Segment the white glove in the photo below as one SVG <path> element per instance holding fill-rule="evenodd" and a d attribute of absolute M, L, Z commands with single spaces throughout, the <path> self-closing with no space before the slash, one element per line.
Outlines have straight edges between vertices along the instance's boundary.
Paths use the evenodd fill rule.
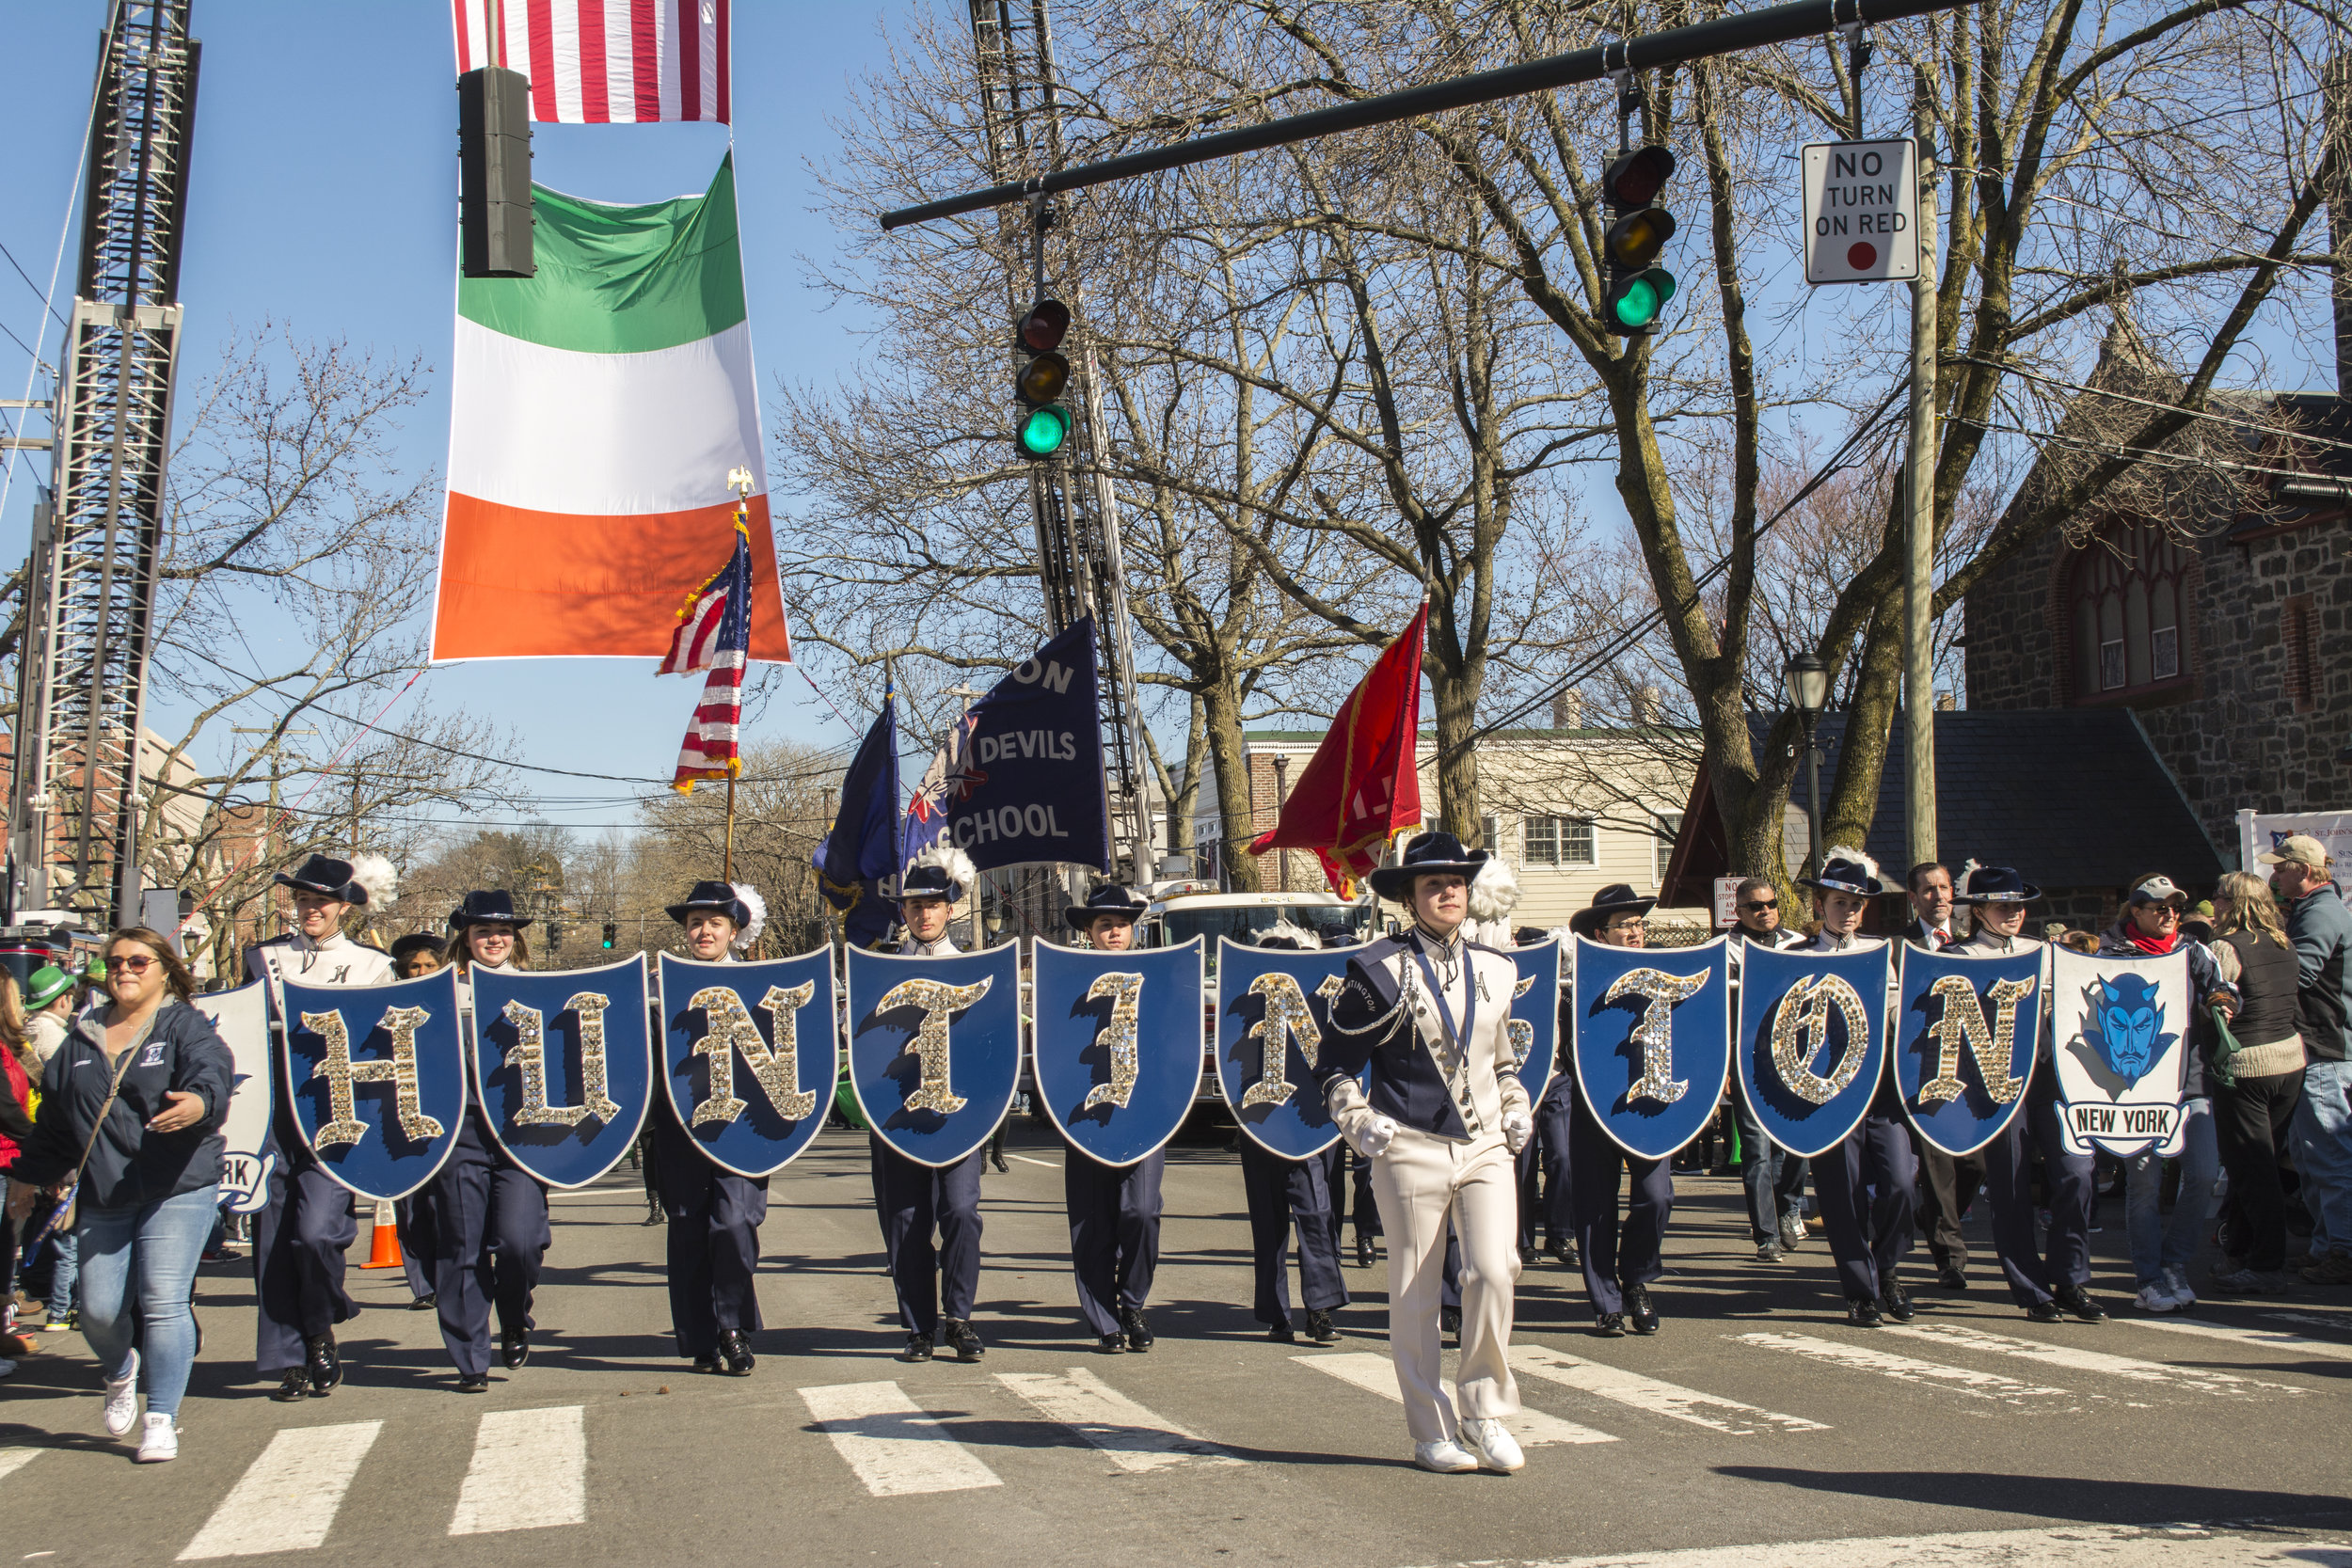
<path fill-rule="evenodd" d="M 1375 1115 L 1361 1121 L 1350 1142 L 1359 1155 L 1367 1159 L 1375 1158 L 1385 1152 L 1392 1144 L 1399 1124 L 1386 1116 Z"/>
<path fill-rule="evenodd" d="M 1515 1156 L 1523 1151 L 1534 1132 L 1531 1116 L 1524 1111 L 1513 1110 L 1502 1117 L 1501 1129 L 1508 1149 Z"/>

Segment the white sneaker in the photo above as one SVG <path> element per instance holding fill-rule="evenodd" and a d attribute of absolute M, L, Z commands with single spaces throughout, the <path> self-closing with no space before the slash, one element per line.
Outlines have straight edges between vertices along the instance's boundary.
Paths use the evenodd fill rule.
<path fill-rule="evenodd" d="M 104 1386 L 104 1424 L 108 1433 L 117 1438 L 126 1437 L 138 1423 L 136 1384 L 140 1364 L 138 1353 L 133 1349 L 124 1374 L 119 1379 L 106 1379 Z"/>
<path fill-rule="evenodd" d="M 1516 1472 L 1524 1466 L 1525 1459 L 1519 1447 L 1499 1418 L 1472 1418 L 1464 1420 L 1460 1427 L 1461 1445 L 1473 1451 L 1485 1467 L 1505 1473 Z"/>
<path fill-rule="evenodd" d="M 1480 1460 L 1451 1438 L 1432 1442 L 1416 1443 L 1414 1456 L 1416 1465 L 1427 1470 L 1441 1473 L 1464 1473 L 1478 1469 Z"/>
<path fill-rule="evenodd" d="M 2135 1299 L 2135 1304 L 2140 1310 L 2151 1313 L 2165 1313 L 2173 1311 L 2181 1305 L 2163 1283 L 2153 1283 L 2140 1287 Z"/>
<path fill-rule="evenodd" d="M 142 1440 L 135 1457 L 135 1462 L 143 1464 L 167 1462 L 177 1458 L 179 1453 L 179 1436 L 171 1416 L 151 1413 L 145 1416 Z"/>
<path fill-rule="evenodd" d="M 2199 1300 L 2182 1270 L 2167 1267 L 2162 1272 L 2165 1284 L 2178 1307 L 2185 1310 Z"/>

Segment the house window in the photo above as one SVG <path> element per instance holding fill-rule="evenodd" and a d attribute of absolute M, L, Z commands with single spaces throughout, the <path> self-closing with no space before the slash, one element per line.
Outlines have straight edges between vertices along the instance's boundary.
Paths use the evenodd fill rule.
<path fill-rule="evenodd" d="M 1481 847 L 1499 859 L 1502 855 L 1500 817 L 1494 815 L 1484 815 L 1481 818 Z"/>
<path fill-rule="evenodd" d="M 1654 879 L 1661 887 L 1667 876 L 1669 865 L 1683 819 L 1681 813 L 1659 813 L 1657 817 Z"/>
<path fill-rule="evenodd" d="M 2070 578 L 2067 611 L 2073 644 L 2073 690 L 2076 701 L 2093 701 L 2155 687 L 2184 678 L 2182 641 L 2186 623 L 2187 601 L 2185 584 L 2189 554 L 2157 523 L 2137 523 L 2104 529 L 2081 553 Z"/>
<path fill-rule="evenodd" d="M 1527 864 L 1589 866 L 1596 863 L 1595 829 L 1590 820 L 1552 816 L 1526 817 L 1522 829 L 1522 858 Z"/>

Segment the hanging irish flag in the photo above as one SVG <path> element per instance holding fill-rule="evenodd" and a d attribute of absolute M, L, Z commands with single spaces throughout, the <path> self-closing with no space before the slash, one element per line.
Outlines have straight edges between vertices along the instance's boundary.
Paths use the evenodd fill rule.
<path fill-rule="evenodd" d="M 536 277 L 460 280 L 453 375 L 449 490 L 437 594 L 433 653 L 437 660 L 516 657 L 665 656 L 677 625 L 677 610 L 736 543 L 730 471 L 747 468 L 754 480 L 748 509 L 752 641 L 765 658 L 790 661 L 769 516 L 730 155 L 705 195 L 638 206 L 606 206 L 534 186 Z"/>

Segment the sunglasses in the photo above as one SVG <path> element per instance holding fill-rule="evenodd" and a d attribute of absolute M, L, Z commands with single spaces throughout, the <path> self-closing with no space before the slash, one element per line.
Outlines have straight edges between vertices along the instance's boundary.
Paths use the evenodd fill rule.
<path fill-rule="evenodd" d="M 153 956 L 139 954 L 124 954 L 107 959 L 109 972 L 120 972 L 135 974 L 143 974 L 158 961 Z"/>
<path fill-rule="evenodd" d="M 1744 902 L 1740 906 L 1742 910 L 1752 912 L 1775 910 L 1779 907 L 1776 899 L 1768 901 Z"/>

